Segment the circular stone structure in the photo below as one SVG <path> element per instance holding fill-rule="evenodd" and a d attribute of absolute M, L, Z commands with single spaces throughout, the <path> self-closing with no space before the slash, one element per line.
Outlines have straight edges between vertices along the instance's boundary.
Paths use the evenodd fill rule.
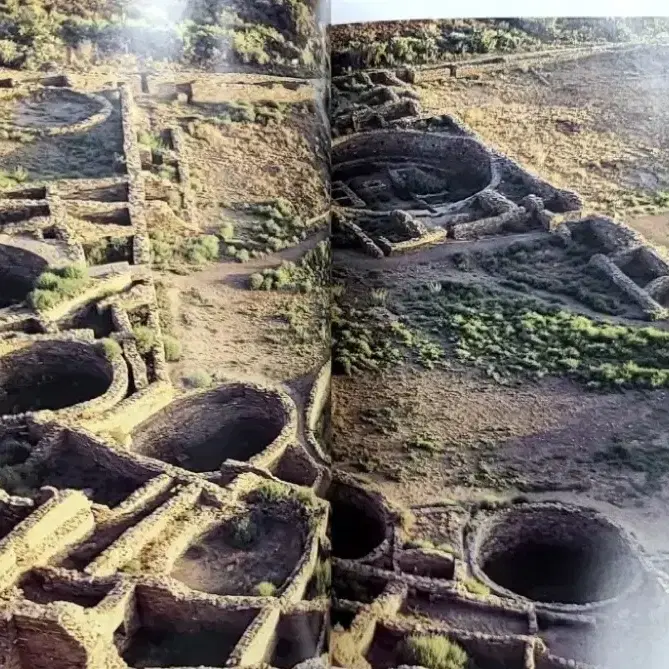
<path fill-rule="evenodd" d="M 387 536 L 388 525 L 386 512 L 380 500 L 375 496 L 354 485 L 337 481 L 330 486 L 327 496 L 330 506 L 332 554 L 337 558 L 354 560 L 370 557 L 383 543 Z"/>
<path fill-rule="evenodd" d="M 211 391 L 191 395 L 176 401 L 140 425 L 133 434 L 133 450 L 142 455 L 149 456 L 194 472 L 212 472 L 218 470 L 223 462 L 228 459 L 248 461 L 294 430 L 294 408 L 289 398 L 281 391 L 243 384 L 229 384 Z"/>
<path fill-rule="evenodd" d="M 23 302 L 33 287 L 38 276 L 47 269 L 47 263 L 45 259 L 36 254 L 21 248 L 0 244 L 0 309 Z"/>
<path fill-rule="evenodd" d="M 102 106 L 96 97 L 67 88 L 53 87 L 46 87 L 33 90 L 17 100 L 15 106 L 11 121 L 15 127 L 29 130 L 45 130 L 61 128 L 77 125 L 93 117 L 102 111 Z"/>
<path fill-rule="evenodd" d="M 104 395 L 113 383 L 114 373 L 112 365 L 96 347 L 87 343 L 67 340 L 59 341 L 52 340 L 37 342 L 12 352 L 0 358 L 0 416 L 20 414 L 45 410 L 58 410 L 74 406 Z"/>
<path fill-rule="evenodd" d="M 491 153 L 479 142 L 472 138 L 406 130 L 382 130 L 352 135 L 335 144 L 332 154 L 333 172 L 332 182 L 342 182 L 358 199 L 357 205 L 351 202 L 350 193 L 339 196 L 335 187 L 335 198 L 341 206 L 378 211 L 428 209 L 426 204 L 421 205 L 420 198 L 428 199 L 431 207 L 449 206 L 472 197 L 486 188 L 497 184 L 498 178 Z"/>
<path fill-rule="evenodd" d="M 524 504 L 499 512 L 486 519 L 478 528 L 470 555 L 476 576 L 499 594 L 516 597 L 565 608 L 602 605 L 632 590 L 639 584 L 642 572 L 641 564 L 630 541 L 618 527 L 593 510 L 556 504 Z"/>

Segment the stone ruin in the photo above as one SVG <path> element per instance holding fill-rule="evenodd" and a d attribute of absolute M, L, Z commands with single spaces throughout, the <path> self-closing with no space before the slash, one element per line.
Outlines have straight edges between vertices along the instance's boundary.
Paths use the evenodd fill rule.
<path fill-rule="evenodd" d="M 327 492 L 330 486 L 329 457 L 323 441 L 324 411 L 329 402 L 329 363 L 314 373 L 303 416 L 285 387 L 235 379 L 177 397 L 167 370 L 155 287 L 151 273 L 147 215 L 152 207 L 173 206 L 184 221 L 199 217 L 189 178 L 189 158 L 180 126 L 160 130 L 166 148 L 157 155 L 139 143 L 138 95 L 147 101 L 162 95 L 147 77 L 137 76 L 97 93 L 76 90 L 67 76 L 34 81 L 6 80 L 2 86 L 16 89 L 17 112 L 0 130 L 30 136 L 24 155 L 57 155 L 63 175 L 0 189 L 0 666 L 6 669 L 64 669 L 146 667 L 295 667 L 327 655 L 329 556 Z M 38 311 L 28 298 L 40 274 L 75 264 L 88 264 L 88 278 L 82 290 Z M 115 173 L 93 178 L 76 177 L 81 142 L 102 128 L 118 139 L 120 158 L 114 162 Z M 108 253 L 93 261 L 90 249 L 73 233 L 73 221 L 97 232 L 101 244 L 113 237 Z M 174 167 L 175 179 L 168 185 L 150 177 L 155 166 L 166 164 Z M 148 351 L 139 347 L 133 327 L 139 322 L 155 336 Z M 177 82 L 176 103 L 190 104 L 194 90 Z M 41 142 L 58 147 L 60 152 L 40 151 Z"/>
<path fill-rule="evenodd" d="M 332 86 L 333 168 L 334 239 L 341 246 L 358 248 L 375 259 L 410 252 L 438 243 L 465 242 L 491 236 L 536 233 L 557 234 L 565 241 L 572 239 L 592 249 L 591 268 L 604 275 L 651 319 L 665 319 L 669 311 L 669 264 L 642 237 L 623 224 L 600 216 L 577 218 L 583 203 L 576 192 L 556 188 L 490 147 L 452 116 L 430 116 L 423 114 L 413 82 L 416 74 L 405 70 L 395 72 L 377 71 L 334 77 Z M 555 216 L 568 214 L 569 221 L 557 224 Z"/>
<path fill-rule="evenodd" d="M 634 540 L 621 528 L 594 510 L 552 502 L 464 505 L 452 504 L 417 507 L 412 510 L 419 525 L 428 526 L 444 543 L 408 541 L 401 515 L 378 494 L 359 488 L 352 478 L 335 478 L 333 512 L 342 501 L 354 505 L 358 515 L 349 517 L 350 533 L 368 538 L 356 552 L 333 531 L 333 634 L 331 642 L 335 666 L 394 668 L 406 664 L 402 643 L 409 636 L 443 635 L 461 646 L 478 668 L 533 669 L 626 667 L 635 660 L 656 668 L 664 651 L 658 645 L 669 615 L 667 587 Z"/>
<path fill-rule="evenodd" d="M 589 263 L 596 271 L 604 275 L 630 299 L 640 307 L 649 319 L 653 320 L 666 319 L 669 312 L 669 262 L 655 249 L 647 244 L 642 236 L 627 226 L 606 217 L 594 216 L 577 221 L 562 223 L 555 231 L 565 239 L 572 239 L 590 248 L 593 253 Z"/>
<path fill-rule="evenodd" d="M 342 244 L 358 246 L 372 256 L 381 257 L 405 252 L 447 240 L 465 241 L 492 235 L 549 230 L 553 214 L 580 210 L 581 202 L 576 193 L 556 188 L 526 171 L 515 162 L 491 149 L 453 117 L 427 117 L 422 114 L 416 91 L 394 73 L 372 71 L 333 79 L 333 125 L 336 138 L 332 152 L 333 174 L 332 192 L 335 209 L 335 234 Z M 397 97 L 412 104 L 397 103 Z M 400 73 L 405 79 L 412 79 L 405 73 Z"/>

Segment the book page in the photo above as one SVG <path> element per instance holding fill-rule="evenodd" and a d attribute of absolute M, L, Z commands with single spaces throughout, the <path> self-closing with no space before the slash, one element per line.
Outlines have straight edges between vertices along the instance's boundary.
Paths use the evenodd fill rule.
<path fill-rule="evenodd" d="M 329 161 L 327 8 L 312 1 L 5 0 L 0 5 L 0 620 L 0 666 L 4 669 L 113 669 L 157 667 L 295 667 L 326 655 L 330 571 L 326 553 L 328 457 L 324 445 L 329 389 Z"/>
<path fill-rule="evenodd" d="M 662 19 L 572 19 L 442 20 L 333 26 L 332 32 L 333 314 L 332 514 L 333 598 L 332 665 L 379 669 L 406 666 L 434 669 L 556 669 L 560 667 L 664 667 L 667 648 L 667 386 L 669 382 L 669 332 L 667 77 L 669 23 Z"/>

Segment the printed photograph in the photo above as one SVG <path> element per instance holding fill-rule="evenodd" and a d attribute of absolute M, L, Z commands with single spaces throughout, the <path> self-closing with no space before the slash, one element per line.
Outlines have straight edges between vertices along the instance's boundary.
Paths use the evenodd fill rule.
<path fill-rule="evenodd" d="M 7 0 L 0 4 L 0 563 L 0 667 L 7 669 L 109 669 L 175 667 L 295 667 L 327 655 L 330 564 L 327 539 L 329 468 L 322 440 L 329 389 L 329 142 L 326 13 L 312 0 L 169 1 L 101 0 Z"/>
<path fill-rule="evenodd" d="M 331 4 L 317 0 L 0 0 L 0 669 L 603 669 L 665 669 L 669 645 L 669 133 L 669 18 L 564 18 L 441 19 L 331 25 Z"/>
<path fill-rule="evenodd" d="M 404 666 L 438 669 L 523 669 L 663 667 L 669 650 L 667 568 L 669 316 L 669 118 L 669 22 L 658 19 L 507 19 L 361 24 L 332 27 L 333 367 L 332 453 L 335 466 L 332 512 L 333 599 L 331 648 L 334 666 L 381 669 Z"/>

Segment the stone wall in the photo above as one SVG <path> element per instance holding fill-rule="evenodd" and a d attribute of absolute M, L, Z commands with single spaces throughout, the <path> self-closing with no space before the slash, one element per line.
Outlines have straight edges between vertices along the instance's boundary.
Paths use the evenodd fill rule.
<path fill-rule="evenodd" d="M 22 573 L 36 565 L 45 564 L 48 560 L 61 553 L 68 547 L 83 539 L 93 528 L 94 524 L 90 503 L 82 493 L 72 491 L 55 494 L 35 510 L 0 541 L 0 588 L 4 589 L 13 586 Z"/>
<path fill-rule="evenodd" d="M 489 186 L 495 186 L 499 177 L 491 160 L 491 154 L 483 145 L 473 139 L 406 130 L 401 132 L 384 130 L 360 134 L 340 140 L 333 145 L 332 160 L 335 170 L 335 179 L 338 169 L 343 165 L 357 161 L 378 159 L 380 155 L 389 159 L 394 156 L 401 159 L 414 158 L 422 163 L 426 162 L 439 164 L 441 169 L 455 173 L 466 169 L 469 177 L 475 177 L 480 184 L 480 191 Z"/>
<path fill-rule="evenodd" d="M 660 304 L 645 290 L 641 288 L 624 273 L 608 256 L 601 254 L 596 254 L 591 257 L 588 265 L 607 277 L 629 298 L 640 307 L 649 319 L 654 320 L 663 319 L 667 317 L 667 310 Z"/>

